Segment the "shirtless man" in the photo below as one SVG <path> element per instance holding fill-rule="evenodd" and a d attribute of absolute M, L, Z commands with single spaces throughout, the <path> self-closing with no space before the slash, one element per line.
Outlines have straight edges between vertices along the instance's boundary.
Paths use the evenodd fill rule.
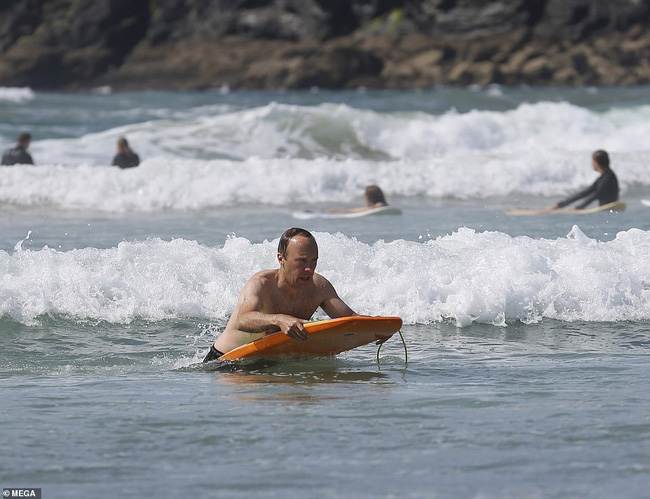
<path fill-rule="evenodd" d="M 318 256 L 318 247 L 313 235 L 304 229 L 292 228 L 284 232 L 280 239 L 277 256 L 280 268 L 275 270 L 265 270 L 257 273 L 245 285 L 226 328 L 211 347 L 203 362 L 207 362 L 218 359 L 224 353 L 267 334 L 280 331 L 293 339 L 300 341 L 308 341 L 308 334 L 302 324 L 309 320 L 319 306 L 332 318 L 358 315 L 340 299 L 331 283 L 322 275 L 315 273 Z"/>

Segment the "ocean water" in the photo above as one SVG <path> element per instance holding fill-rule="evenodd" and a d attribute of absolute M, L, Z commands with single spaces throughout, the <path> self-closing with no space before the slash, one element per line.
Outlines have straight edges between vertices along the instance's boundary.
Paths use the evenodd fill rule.
<path fill-rule="evenodd" d="M 306 497 L 567 498 L 648 497 L 650 477 L 650 209 L 640 202 L 650 197 L 650 87 L 557 89 L 491 87 L 410 92 L 227 92 L 136 92 L 41 93 L 24 88 L 0 88 L 0 149 L 11 147 L 19 130 L 31 130 L 34 165 L 0 169 L 0 307 L 1 487 L 41 487 L 44 498 L 127 497 Z M 363 315 L 400 315 L 408 354 L 395 337 L 382 347 L 378 364 L 374 344 L 331 358 L 289 361 L 222 372 L 206 369 L 199 361 L 224 326 L 245 282 L 257 270 L 274 267 L 277 238 L 290 226 L 302 226 L 314 232 L 320 247 L 319 268 L 349 305 Z M 589 155 L 599 148 L 609 151 L 627 208 L 624 212 L 507 217 L 507 208 L 544 207 L 595 180 Z M 391 204 L 400 207 L 404 215 L 356 219 L 294 220 L 293 211 L 360 206 L 364 185 L 380 184 Z M 143 161 L 139 168 L 123 171 L 109 165 L 119 136 L 126 136 Z"/>

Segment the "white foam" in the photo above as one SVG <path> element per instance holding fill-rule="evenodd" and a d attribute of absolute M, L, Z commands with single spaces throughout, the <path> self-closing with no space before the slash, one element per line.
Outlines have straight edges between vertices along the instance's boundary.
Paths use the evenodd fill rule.
<path fill-rule="evenodd" d="M 20 103 L 33 100 L 35 97 L 35 95 L 31 88 L 25 87 L 0 87 L 0 101 L 5 101 L 17 103 Z"/>
<path fill-rule="evenodd" d="M 503 325 L 511 321 L 535 322 L 547 318 L 569 321 L 650 321 L 650 232 L 634 229 L 619 233 L 613 241 L 599 242 L 574 227 L 567 237 L 553 240 L 514 237 L 498 232 L 478 232 L 463 228 L 452 234 L 424 242 L 382 241 L 369 245 L 340 234 L 316 233 L 320 248 L 319 271 L 335 285 L 341 297 L 360 313 L 372 315 L 400 315 L 408 324 L 448 321 L 464 327 L 474 322 Z M 156 320 L 185 317 L 225 320 L 230 313 L 245 282 L 255 271 L 278 266 L 274 260 L 277 241 L 254 244 L 243 238 L 231 237 L 220 247 L 209 247 L 187 240 L 124 242 L 111 249 L 88 248 L 63 252 L 47 248 L 36 251 L 19 249 L 12 254 L 0 251 L 0 314 L 28 324 L 45 314 L 60 314 L 74 318 L 122 323 L 138 319 Z"/>
<path fill-rule="evenodd" d="M 108 86 L 100 86 L 92 89 L 92 93 L 93 93 L 101 95 L 110 95 L 112 92 L 112 87 Z"/>
<path fill-rule="evenodd" d="M 480 198 L 521 194 L 555 196 L 584 187 L 594 181 L 597 176 L 584 162 L 588 154 L 580 154 L 547 162 L 537 158 L 520 158 L 488 156 L 460 156 L 422 161 L 372 161 L 361 159 L 340 160 L 327 158 L 312 159 L 268 159 L 252 157 L 243 161 L 223 160 L 198 160 L 162 158 L 145 158 L 139 168 L 123 170 L 114 167 L 83 164 L 78 166 L 48 165 L 6 168 L 0 181 L 0 203 L 30 206 L 47 205 L 67 210 L 95 210 L 120 213 L 130 211 L 151 212 L 163 209 L 178 210 L 201 210 L 230 205 L 252 203 L 283 205 L 294 203 L 336 203 L 358 201 L 366 185 L 379 184 L 390 199 L 394 196 L 442 198 Z M 650 183 L 646 172 L 648 162 L 641 156 L 620 162 L 617 171 L 624 192 L 633 180 Z"/>
<path fill-rule="evenodd" d="M 647 106 L 598 114 L 571 104 L 542 102 L 535 104 L 522 104 L 516 109 L 504 112 L 475 110 L 465 113 L 451 111 L 439 116 L 422 113 L 384 113 L 353 108 L 343 104 L 322 104 L 318 106 L 300 106 L 272 103 L 262 107 L 244 110 L 224 109 L 217 111 L 211 106 L 173 115 L 178 117 L 130 125 L 74 139 L 42 141 L 34 144 L 35 150 L 47 152 L 48 161 L 66 164 L 76 157 L 91 164 L 106 164 L 106 150 L 111 149 L 118 135 L 126 135 L 143 155 L 170 158 L 213 159 L 228 158 L 243 160 L 251 157 L 282 158 L 388 159 L 414 161 L 481 154 L 538 157 L 542 160 L 602 148 L 614 151 L 648 151 L 647 145 L 636 138 L 650 132 Z"/>

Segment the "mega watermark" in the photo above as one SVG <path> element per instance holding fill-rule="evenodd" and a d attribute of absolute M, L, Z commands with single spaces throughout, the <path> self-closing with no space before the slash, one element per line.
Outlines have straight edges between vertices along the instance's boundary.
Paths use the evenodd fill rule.
<path fill-rule="evenodd" d="M 3 488 L 3 498 L 22 498 L 41 499 L 41 488 Z"/>

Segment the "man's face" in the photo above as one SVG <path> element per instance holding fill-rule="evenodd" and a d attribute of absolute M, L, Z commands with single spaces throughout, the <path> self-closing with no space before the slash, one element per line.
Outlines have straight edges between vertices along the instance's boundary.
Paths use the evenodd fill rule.
<path fill-rule="evenodd" d="M 318 258 L 318 248 L 316 243 L 312 239 L 298 235 L 292 238 L 288 243 L 285 257 L 278 253 L 278 259 L 285 278 L 288 283 L 295 286 L 306 286 L 312 282 Z"/>

